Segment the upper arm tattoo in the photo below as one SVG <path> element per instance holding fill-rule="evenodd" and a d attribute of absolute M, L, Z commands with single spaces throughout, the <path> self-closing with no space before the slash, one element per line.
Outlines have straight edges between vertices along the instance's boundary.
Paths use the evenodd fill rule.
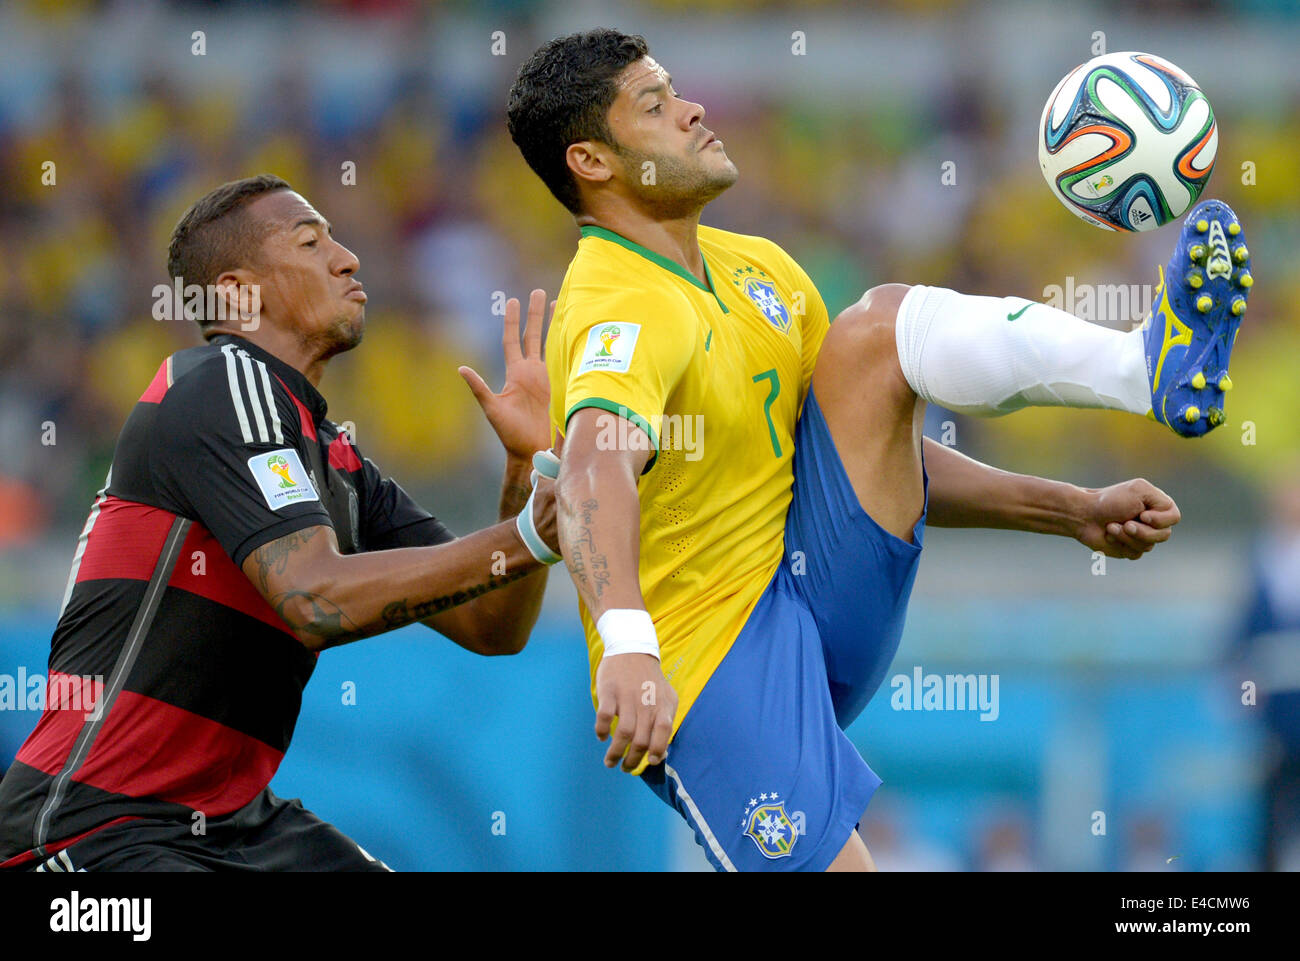
<path fill-rule="evenodd" d="M 257 584 L 265 595 L 270 589 L 269 580 L 272 573 L 278 576 L 286 574 L 289 556 L 300 549 L 319 534 L 323 529 L 320 525 L 291 533 L 261 546 L 250 555 L 255 560 L 257 567 Z"/>

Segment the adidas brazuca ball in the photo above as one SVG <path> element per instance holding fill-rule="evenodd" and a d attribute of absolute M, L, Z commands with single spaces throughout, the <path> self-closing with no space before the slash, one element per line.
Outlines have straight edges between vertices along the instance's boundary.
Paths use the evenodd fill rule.
<path fill-rule="evenodd" d="M 1122 52 L 1100 56 L 1074 69 L 1058 84 L 1047 101 L 1040 124 L 1039 157 L 1042 172 L 1053 192 L 1077 216 L 1102 228 L 1123 231 L 1151 230 L 1179 217 L 1196 202 L 1210 176 L 1217 151 L 1217 127 L 1210 103 L 1193 79 L 1170 62 L 1147 53 Z"/>

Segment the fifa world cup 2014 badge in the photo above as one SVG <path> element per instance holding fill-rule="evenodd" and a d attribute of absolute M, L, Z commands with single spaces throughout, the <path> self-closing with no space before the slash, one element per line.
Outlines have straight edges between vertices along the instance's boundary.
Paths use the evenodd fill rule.
<path fill-rule="evenodd" d="M 599 333 L 599 338 L 602 346 L 595 356 L 602 357 L 611 357 L 615 356 L 612 347 L 621 334 L 621 332 L 617 325 L 610 324 L 603 327 Z"/>
<path fill-rule="evenodd" d="M 320 500 L 315 484 L 308 480 L 309 476 L 296 449 L 284 448 L 273 452 L 255 454 L 246 462 L 271 510 L 278 510 L 292 504 Z"/>
<path fill-rule="evenodd" d="M 298 482 L 293 479 L 289 465 L 284 456 L 274 455 L 267 460 L 267 467 L 280 478 L 280 487 L 288 489 L 298 486 Z"/>
<path fill-rule="evenodd" d="M 763 855 L 771 860 L 790 856 L 799 833 L 786 812 L 776 792 L 760 794 L 757 798 L 750 798 L 742 822 L 747 836 L 751 837 Z"/>
<path fill-rule="evenodd" d="M 606 372 L 628 372 L 635 349 L 641 324 L 621 322 L 594 325 L 589 331 L 579 372 L 597 371 Z"/>

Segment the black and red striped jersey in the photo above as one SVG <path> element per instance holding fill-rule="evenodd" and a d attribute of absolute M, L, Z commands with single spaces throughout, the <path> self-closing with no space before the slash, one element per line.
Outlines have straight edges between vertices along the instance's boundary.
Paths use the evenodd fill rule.
<path fill-rule="evenodd" d="M 238 810 L 269 784 L 289 744 L 316 655 L 303 646 L 241 570 L 242 561 L 261 545 L 308 526 L 331 525 L 344 553 L 443 543 L 454 536 L 376 467 L 326 415 L 326 401 L 302 373 L 242 337 L 223 335 L 167 358 L 125 422 L 105 487 L 97 494 L 77 546 L 49 658 L 47 707 L 0 783 L 0 867 L 17 867 L 48 856 L 107 824 L 134 817 L 192 819 L 199 810 L 209 819 Z"/>

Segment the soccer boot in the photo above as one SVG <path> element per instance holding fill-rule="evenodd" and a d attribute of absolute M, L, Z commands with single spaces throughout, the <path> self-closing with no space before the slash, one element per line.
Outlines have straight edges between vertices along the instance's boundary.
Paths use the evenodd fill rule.
<path fill-rule="evenodd" d="M 1196 205 L 1184 221 L 1172 258 L 1161 270 L 1150 313 L 1143 324 L 1148 381 L 1150 385 L 1152 411 L 1147 415 L 1185 437 L 1201 436 L 1225 422 L 1224 395 L 1233 386 L 1228 374 L 1229 360 L 1253 281 L 1243 228 L 1233 211 L 1222 201 L 1208 199 Z"/>

